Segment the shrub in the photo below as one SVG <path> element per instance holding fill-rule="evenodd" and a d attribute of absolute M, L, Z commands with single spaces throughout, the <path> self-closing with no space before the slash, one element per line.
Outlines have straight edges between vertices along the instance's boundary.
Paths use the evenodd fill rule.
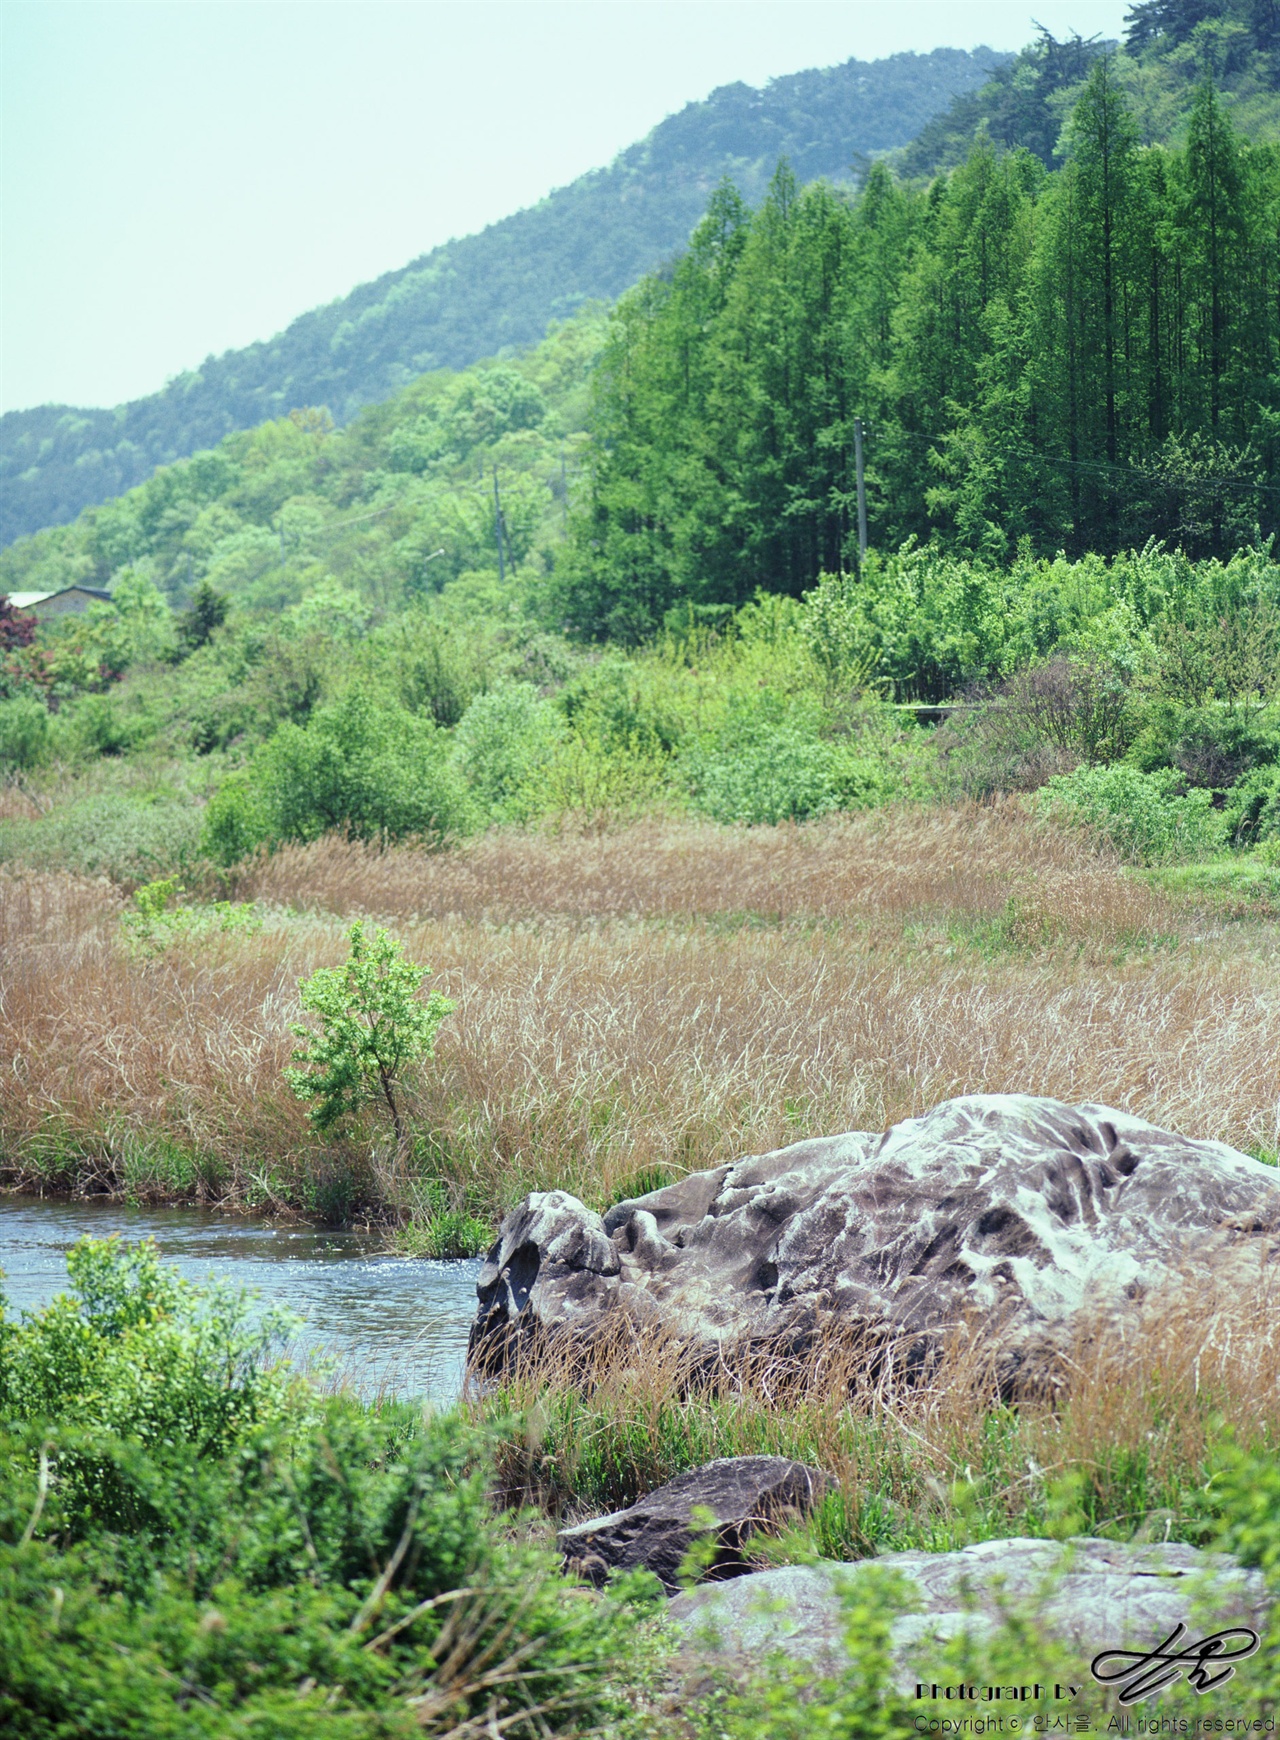
<path fill-rule="evenodd" d="M 1124 754 L 1132 735 L 1129 688 L 1126 672 L 1096 657 L 1059 655 L 1015 674 L 1001 688 L 1003 706 L 1015 727 L 1020 726 L 1034 739 L 1090 764 L 1117 760 Z"/>
<path fill-rule="evenodd" d="M 41 701 L 30 695 L 18 695 L 12 699 L 0 701 L 0 775 L 31 770 L 45 759 L 50 740 L 50 720 L 47 708 Z"/>
<path fill-rule="evenodd" d="M 61 1442 L 57 1468 L 56 1509 L 74 1530 L 86 1511 L 96 1525 L 124 1525 L 164 1511 L 164 1499 L 140 1489 L 118 1444 L 126 1443 L 161 1454 L 187 1443 L 209 1457 L 224 1455 L 262 1425 L 277 1424 L 289 1414 L 289 1376 L 270 1356 L 294 1321 L 284 1313 L 254 1313 L 246 1295 L 215 1284 L 198 1290 L 161 1262 L 151 1241 L 126 1249 L 117 1238 L 100 1241 L 84 1238 L 67 1255 L 71 1291 L 19 1326 L 4 1319 L 0 1294 L 0 1417 L 11 1422 L 38 1422 Z"/>
<path fill-rule="evenodd" d="M 122 883 L 146 883 L 166 874 L 185 874 L 198 853 L 201 817 L 188 798 L 161 794 L 143 796 L 111 791 L 73 802 L 38 820 L 0 820 L 0 860 L 18 860 L 40 868 L 58 868 L 90 875 L 103 875 Z"/>
<path fill-rule="evenodd" d="M 156 720 L 138 706 L 129 707 L 117 693 L 81 695 L 58 715 L 54 731 L 59 747 L 72 757 L 121 757 L 138 748 L 156 733 Z"/>
<path fill-rule="evenodd" d="M 1192 858 L 1219 849 L 1228 837 L 1225 817 L 1213 809 L 1210 792 L 1197 788 L 1180 795 L 1181 780 L 1174 773 L 1145 773 L 1124 763 L 1101 767 L 1083 767 L 1050 780 L 1038 797 L 1042 811 L 1093 832 L 1128 860 L 1148 864 Z"/>
<path fill-rule="evenodd" d="M 263 1733 L 284 1740 L 384 1740 L 394 1736 L 499 1732 L 518 1740 L 592 1732 L 627 1715 L 627 1683 L 645 1670 L 644 1607 L 572 1586 L 526 1523 L 514 1531 L 491 1512 L 486 1440 L 457 1417 L 432 1417 L 409 1405 L 365 1407 L 349 1395 L 323 1396 L 271 1360 L 273 1326 L 240 1294 L 188 1286 L 156 1260 L 154 1248 L 83 1241 L 71 1257 L 74 1292 L 17 1325 L 0 1313 L 0 1467 L 0 1730 L 42 1740 L 164 1735 L 199 1740 Z"/>
<path fill-rule="evenodd" d="M 474 699 L 459 723 L 454 736 L 453 761 L 488 816 L 495 820 L 522 821 L 538 811 L 538 781 L 551 760 L 563 728 L 555 706 L 539 697 L 532 683 L 510 683 Z"/>
<path fill-rule="evenodd" d="M 522 789 L 521 801 L 528 814 L 543 813 L 595 829 L 620 822 L 658 801 L 667 789 L 667 759 L 648 745 L 608 738 L 577 728 L 557 741 L 550 762 L 535 776 L 531 775 Z"/>
<path fill-rule="evenodd" d="M 228 868 L 246 858 L 272 834 L 271 813 L 262 793 L 244 772 L 229 776 L 211 797 L 205 809 L 201 837 L 201 850 L 221 867 Z"/>
<path fill-rule="evenodd" d="M 135 892 L 132 904 L 121 917 L 121 924 L 130 940 L 144 952 L 159 953 L 175 942 L 222 934 L 252 934 L 262 928 L 262 915 L 252 903 L 219 902 L 182 906 L 174 903 L 184 891 L 177 877 L 169 877 L 145 885 Z"/>
<path fill-rule="evenodd" d="M 1245 846 L 1280 840 L 1280 765 L 1255 768 L 1228 791 L 1222 815 L 1235 843 Z"/>
<path fill-rule="evenodd" d="M 866 808 L 885 797 L 883 773 L 848 745 L 818 737 L 814 720 L 801 709 L 788 709 L 767 693 L 754 703 L 734 701 L 724 726 L 714 739 L 692 745 L 677 758 L 697 809 L 721 822 L 772 825 L 787 820 L 805 820 L 843 808 Z"/>
<path fill-rule="evenodd" d="M 464 787 L 447 758 L 447 740 L 432 722 L 395 705 L 378 705 L 366 695 L 353 694 L 331 707 L 317 709 L 305 727 L 286 723 L 255 754 L 245 774 L 211 801 L 203 835 L 210 855 L 226 866 L 259 845 L 311 841 L 330 830 L 363 840 L 419 839 L 438 846 L 470 827 L 473 811 Z"/>
<path fill-rule="evenodd" d="M 1157 698 L 1149 705 L 1129 757 L 1145 771 L 1169 766 L 1182 774 L 1189 784 L 1224 791 L 1258 768 L 1274 763 L 1280 750 L 1280 734 L 1274 709 L 1228 709 L 1212 703 L 1196 709 L 1175 701 Z"/>

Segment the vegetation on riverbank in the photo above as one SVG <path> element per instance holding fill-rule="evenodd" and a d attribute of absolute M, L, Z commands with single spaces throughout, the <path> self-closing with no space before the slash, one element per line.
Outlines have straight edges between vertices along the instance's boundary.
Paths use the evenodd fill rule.
<path fill-rule="evenodd" d="M 184 1284 L 145 1247 L 83 1241 L 68 1259 L 73 1291 L 20 1322 L 0 1312 L 0 1729 L 33 1740 L 175 1740 L 436 1735 L 442 1740 L 564 1740 L 589 1732 L 626 1740 L 770 1740 L 819 1731 L 864 1740 L 890 1736 L 913 1705 L 894 1688 L 888 1629 L 903 1597 L 871 1569 L 850 1585 L 845 1667 L 832 1674 L 766 1660 L 746 1684 L 720 1684 L 688 1658 L 673 1662 L 657 1580 L 638 1572 L 597 1592 L 560 1575 L 545 1512 L 623 1500 L 716 1451 L 797 1451 L 839 1475 L 840 1486 L 808 1525 L 759 1544 L 762 1564 L 918 1544 L 939 1549 L 1009 1531 L 1061 1538 L 1084 1528 L 1123 1539 L 1192 1539 L 1232 1547 L 1280 1588 L 1276 1465 L 1277 1348 L 1270 1300 L 1204 1299 L 1146 1323 L 1136 1342 L 1092 1345 L 1057 1404 L 996 1405 L 978 1362 L 959 1353 L 924 1390 L 847 1401 L 848 1364 L 834 1344 L 807 1373 L 747 1368 L 704 1391 L 682 1387 L 679 1350 L 654 1346 L 575 1371 L 527 1370 L 510 1391 L 443 1416 L 320 1390 L 274 1359 L 284 1322 L 252 1315 L 242 1295 Z M 991 1639 L 951 1643 L 920 1668 L 926 1677 L 996 1682 L 1082 1677 L 1042 1632 L 1032 1600 Z M 1257 1663 L 1231 1689 L 1234 1716 L 1276 1713 L 1276 1624 Z M 1179 1714 L 1187 1689 L 1166 1694 L 1161 1714 Z M 1072 1711 L 1113 1707 L 1101 1691 Z"/>
<path fill-rule="evenodd" d="M 494 1391 L 476 1390 L 469 1409 L 480 1423 L 510 1417 L 533 1424 L 501 1439 L 497 1468 L 504 1497 L 574 1520 L 623 1508 L 658 1486 L 719 1456 L 766 1454 L 792 1457 L 830 1473 L 837 1484 L 808 1521 L 759 1549 L 764 1562 L 852 1561 L 901 1550 L 949 1551 L 983 1540 L 1013 1537 L 1167 1539 L 1203 1546 L 1217 1537 L 1220 1512 L 1214 1481 L 1227 1441 L 1242 1455 L 1273 1456 L 1280 1433 L 1280 1342 L 1275 1330 L 1275 1283 L 1262 1276 L 1256 1291 L 1170 1286 L 1122 1321 L 1086 1322 L 1038 1388 L 1001 1402 L 990 1349 L 959 1335 L 926 1381 L 868 1369 L 868 1352 L 834 1322 L 802 1358 L 762 1349 L 698 1370 L 690 1348 L 660 1329 L 639 1340 L 632 1324 L 613 1342 L 527 1351 Z"/>
<path fill-rule="evenodd" d="M 280 1323 L 251 1316 L 242 1297 L 185 1285 L 147 1248 L 84 1240 L 68 1259 L 73 1291 L 22 1323 L 0 1317 L 0 1731 L 33 1740 L 151 1740 L 238 1735 L 386 1737 L 426 1733 L 456 1740 L 577 1734 L 604 1724 L 614 1735 L 646 1733 L 637 1715 L 658 1652 L 646 1633 L 660 1596 L 651 1579 L 630 1579 L 602 1597 L 562 1580 L 543 1526 L 490 1506 L 486 1439 L 456 1417 L 434 1420 L 407 1404 L 364 1405 L 347 1394 L 325 1395 L 272 1360 Z"/>
<path fill-rule="evenodd" d="M 145 950 L 121 924 L 127 902 L 108 882 L 12 868 L 0 875 L 0 953 L 6 961 L 0 1118 L 6 1184 L 349 1219 L 409 1223 L 412 1249 L 456 1248 L 463 1218 L 489 1226 L 528 1189 L 565 1187 L 597 1207 L 686 1171 L 839 1128 L 879 1128 L 961 1091 L 1026 1091 L 1128 1105 L 1170 1127 L 1274 1153 L 1280 1025 L 1271 882 L 1238 902 L 1243 916 L 1204 910 L 1011 800 L 1002 805 L 903 808 L 807 825 L 737 830 L 688 821 L 649 822 L 595 836 L 500 832 L 443 855 L 328 840 L 270 855 L 243 869 L 234 889 L 260 927 L 198 930 Z M 409 1108 L 413 1153 L 398 1168 L 387 1129 L 376 1121 L 327 1138 L 311 1128 L 282 1074 L 293 1052 L 299 978 L 345 959 L 350 918 L 374 912 L 457 1003 Z"/>

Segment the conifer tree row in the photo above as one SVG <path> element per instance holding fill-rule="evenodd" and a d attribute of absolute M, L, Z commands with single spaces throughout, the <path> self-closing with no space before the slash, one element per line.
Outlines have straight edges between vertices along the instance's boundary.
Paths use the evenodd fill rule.
<path fill-rule="evenodd" d="M 1108 56 L 1098 57 L 1064 132 L 1064 167 L 1051 172 L 1032 154 L 979 142 L 961 168 L 915 190 L 874 166 L 856 198 L 823 183 L 801 189 L 784 163 L 755 214 L 726 185 L 717 191 L 690 248 L 668 275 L 647 278 L 619 304 L 598 376 L 589 477 L 554 600 L 575 632 L 633 641 L 644 636 L 674 607 L 736 605 L 760 589 L 798 595 L 822 573 L 855 567 L 853 418 L 865 420 L 871 541 L 885 549 L 914 536 L 1003 561 L 1024 541 L 1040 552 L 1114 551 L 1158 538 L 1201 558 L 1266 538 L 1280 520 L 1280 148 L 1241 142 L 1211 82 L 1202 85 L 1182 148 L 1143 147 Z"/>

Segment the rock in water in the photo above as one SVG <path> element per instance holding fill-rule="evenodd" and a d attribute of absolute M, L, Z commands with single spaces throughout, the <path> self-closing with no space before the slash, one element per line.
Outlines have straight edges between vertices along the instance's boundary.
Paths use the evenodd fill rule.
<path fill-rule="evenodd" d="M 718 1459 L 674 1479 L 629 1508 L 563 1529 L 557 1539 L 568 1569 L 599 1583 L 610 1570 L 644 1568 L 653 1572 L 671 1595 L 678 1592 L 681 1563 L 701 1529 L 694 1512 L 708 1513 L 716 1552 L 703 1574 L 713 1580 L 737 1575 L 749 1569 L 741 1554 L 746 1540 L 759 1530 L 788 1516 L 803 1517 L 830 1483 L 819 1471 L 783 1457 L 761 1455 Z"/>
<path fill-rule="evenodd" d="M 707 1355 L 735 1344 L 803 1349 L 831 1325 L 921 1360 L 961 1327 L 994 1332 L 1003 1383 L 1041 1375 L 1087 1314 L 1131 1306 L 1153 1287 L 1184 1276 L 1245 1284 L 1280 1252 L 1280 1178 L 1273 1169 L 1220 1143 L 1182 1138 L 1119 1111 L 1017 1095 L 974 1095 L 952 1100 L 883 1134 L 853 1133 L 803 1142 L 706 1171 L 597 1215 L 566 1192 L 534 1193 L 506 1217 L 478 1280 L 479 1307 L 471 1335 L 471 1353 L 480 1370 L 498 1370 L 527 1338 L 592 1337 L 606 1327 L 659 1325 Z"/>

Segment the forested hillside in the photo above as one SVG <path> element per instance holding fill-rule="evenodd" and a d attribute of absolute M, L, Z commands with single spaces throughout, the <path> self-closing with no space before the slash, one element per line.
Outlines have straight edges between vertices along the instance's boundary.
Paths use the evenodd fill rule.
<path fill-rule="evenodd" d="M 1126 36 L 1113 60 L 1116 79 L 1128 98 L 1143 144 L 1178 142 L 1189 122 L 1198 85 L 1208 75 L 1215 80 L 1237 130 L 1249 140 L 1280 139 L 1280 4 L 1275 0 L 1137 0 L 1128 14 Z M 960 164 L 980 134 L 1000 148 L 1025 147 L 1049 167 L 1059 162 L 1060 130 L 1094 58 L 1118 46 L 1074 36 L 1059 43 L 1042 27 L 1035 42 L 996 68 L 983 86 L 957 96 L 945 112 L 933 118 L 907 147 L 894 154 L 895 168 L 917 178 Z"/>
<path fill-rule="evenodd" d="M 240 610 L 273 616 L 328 588 L 332 610 L 396 607 L 469 574 L 498 576 L 500 523 L 504 574 L 525 567 L 546 573 L 565 521 L 567 488 L 578 473 L 591 370 L 603 341 L 608 315 L 594 304 L 552 330 L 541 345 L 509 361 L 424 375 L 383 404 L 369 407 L 340 432 L 323 411 L 308 408 L 227 437 L 215 448 L 165 467 L 114 501 L 87 509 L 71 525 L 49 528 L 0 552 L 0 594 L 84 583 L 111 587 L 117 601 L 141 594 L 180 609 L 205 582 Z M 81 618 L 55 645 L 53 691 L 61 684 L 58 659 L 105 664 L 108 684 L 114 657 Z M 325 607 L 313 607 L 318 626 Z"/>
<path fill-rule="evenodd" d="M 856 160 L 906 143 L 959 92 L 979 86 L 999 56 L 941 48 L 927 55 L 905 54 L 779 78 L 762 90 L 732 84 L 669 118 L 614 162 L 475 236 L 452 242 L 300 319 L 269 341 L 211 358 L 147 398 L 105 411 L 46 406 L 0 418 L 0 543 L 60 522 L 141 482 L 153 469 L 302 405 L 326 406 L 339 425 L 429 369 L 464 367 L 482 357 L 538 342 L 549 324 L 594 299 L 611 299 L 684 244 L 717 181 L 730 174 L 749 201 L 760 197 L 780 156 L 788 156 L 799 179 L 848 178 Z"/>
<path fill-rule="evenodd" d="M 1001 155 L 981 140 L 962 167 L 917 191 L 877 165 L 857 199 L 821 183 L 803 190 L 783 167 L 758 212 L 722 189 L 672 277 L 650 277 L 621 301 L 599 371 L 589 486 L 557 584 L 562 619 L 589 637 L 643 640 L 676 605 L 737 606 L 759 589 L 796 594 L 855 563 L 854 417 L 865 419 L 870 538 L 882 550 L 929 539 L 1002 565 L 1018 550 L 1115 553 L 1157 539 L 1195 556 L 1223 556 L 1275 533 L 1280 512 L 1280 146 L 1243 143 L 1211 82 L 1199 87 L 1184 148 L 1147 147 L 1110 57 L 1096 61 L 1064 132 L 1065 167 L 1053 172 L 1022 148 Z"/>

